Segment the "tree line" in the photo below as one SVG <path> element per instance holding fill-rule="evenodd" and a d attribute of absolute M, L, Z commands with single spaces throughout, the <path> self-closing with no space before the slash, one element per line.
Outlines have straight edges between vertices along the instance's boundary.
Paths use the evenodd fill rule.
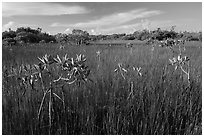
<path fill-rule="evenodd" d="M 102 35 L 103 34 L 97 35 L 91 35 L 86 31 L 85 31 L 78 29 L 73 29 L 71 34 L 59 33 L 55 35 L 51 35 L 45 32 L 44 31 L 43 33 L 41 28 L 34 29 L 29 27 L 21 27 L 16 29 L 16 31 L 10 29 L 7 31 L 2 32 L 2 41 L 3 45 L 21 45 L 33 43 L 58 43 L 62 44 L 67 43 L 77 45 L 83 45 L 83 44 L 87 45 L 91 43 L 91 42 L 105 40 L 139 40 L 144 41 L 149 39 L 164 40 L 168 38 L 174 38 L 172 39 L 179 38 L 184 38 L 190 41 L 202 41 L 202 32 L 188 32 L 186 31 L 182 32 L 178 32 L 174 31 L 175 26 L 174 26 L 169 30 L 163 30 L 159 28 L 155 30 L 151 31 L 147 30 L 137 31 L 131 34 L 121 33 L 123 34 Z"/>

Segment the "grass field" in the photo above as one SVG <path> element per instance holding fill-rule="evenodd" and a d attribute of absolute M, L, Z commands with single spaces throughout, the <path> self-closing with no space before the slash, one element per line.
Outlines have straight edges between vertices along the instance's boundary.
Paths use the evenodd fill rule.
<path fill-rule="evenodd" d="M 59 46 L 55 44 L 34 45 L 29 47 L 15 47 L 2 49 L 2 69 L 3 73 L 2 84 L 2 134 L 60 134 L 87 134 L 102 134 L 117 135 L 121 134 L 136 135 L 173 134 L 202 134 L 202 87 L 201 83 L 202 79 L 202 51 L 200 42 L 188 42 L 186 45 L 186 50 L 182 55 L 187 55 L 190 59 L 190 86 L 188 83 L 184 74 L 170 65 L 169 59 L 176 55 L 172 54 L 169 49 L 160 47 L 155 47 L 153 51 L 151 47 L 141 44 L 134 44 L 133 48 L 127 48 L 123 45 L 119 46 L 98 45 L 82 46 L 71 46 L 67 45 L 64 50 L 59 50 Z M 54 88 L 54 90 L 60 97 L 64 97 L 64 105 L 60 100 L 54 99 L 52 122 L 52 126 L 49 126 L 48 111 L 48 102 L 44 104 L 40 118 L 38 119 L 38 111 L 43 95 L 42 88 L 36 85 L 34 89 L 30 87 L 22 87 L 19 83 L 17 78 L 7 77 L 12 67 L 18 69 L 21 64 L 37 64 L 39 61 L 37 57 L 41 57 L 47 54 L 63 56 L 67 53 L 71 57 L 76 57 L 76 54 L 84 54 L 87 58 L 87 64 L 91 71 L 89 78 L 94 82 L 83 83 L 79 87 L 76 84 L 63 86 L 62 88 Z M 118 73 L 114 72 L 120 62 L 124 68 L 129 68 L 132 66 L 141 67 L 142 77 L 135 72 L 128 72 L 125 76 L 126 80 Z M 96 54 L 97 51 L 101 51 L 99 60 Z M 45 100 L 50 99 L 46 96 Z"/>

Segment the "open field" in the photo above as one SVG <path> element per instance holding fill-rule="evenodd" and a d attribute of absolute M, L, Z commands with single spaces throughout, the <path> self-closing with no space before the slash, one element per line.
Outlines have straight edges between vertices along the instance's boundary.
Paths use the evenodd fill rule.
<path fill-rule="evenodd" d="M 2 48 L 2 69 L 3 73 L 2 84 L 2 134 L 81 134 L 108 134 L 112 135 L 117 134 L 143 134 L 147 135 L 162 134 L 202 134 L 202 87 L 201 83 L 202 79 L 202 57 L 201 42 L 186 42 L 186 50 L 182 53 L 190 58 L 190 85 L 184 74 L 179 70 L 175 70 L 174 66 L 170 65 L 169 59 L 179 54 L 173 53 L 169 49 L 155 46 L 154 50 L 149 46 L 139 43 L 135 43 L 132 49 L 126 47 L 122 44 L 119 46 L 97 45 L 81 46 L 72 46 L 68 45 L 62 50 L 59 49 L 59 45 L 53 44 L 46 44 L 20 47 Z M 37 64 L 39 61 L 37 57 L 41 57 L 47 54 L 63 56 L 67 53 L 69 57 L 76 57 L 76 54 L 84 54 L 87 59 L 86 63 L 91 71 L 89 77 L 93 82 L 82 83 L 79 87 L 77 84 L 68 85 L 58 88 L 53 89 L 59 96 L 64 98 L 64 105 L 59 99 L 54 99 L 52 121 L 52 126 L 49 126 L 48 109 L 49 105 L 47 101 L 44 104 L 40 118 L 38 120 L 38 112 L 43 95 L 42 87 L 36 84 L 33 88 L 20 85 L 17 78 L 7 76 L 13 67 L 19 69 L 20 64 Z M 133 67 L 141 67 L 141 76 L 135 71 L 124 73 L 125 79 L 119 73 L 113 72 L 117 67 L 118 63 L 122 63 L 122 66 L 126 69 Z M 100 51 L 100 60 L 95 52 Z M 49 100 L 48 95 L 44 100 Z"/>
<path fill-rule="evenodd" d="M 145 41 L 135 40 L 100 40 L 102 41 L 91 42 L 91 44 L 99 45 L 103 45 L 102 44 L 109 46 L 108 45 L 110 46 L 110 44 L 115 45 L 121 45 L 121 46 L 128 43 L 132 43 L 134 45 L 142 45 L 146 43 Z"/>

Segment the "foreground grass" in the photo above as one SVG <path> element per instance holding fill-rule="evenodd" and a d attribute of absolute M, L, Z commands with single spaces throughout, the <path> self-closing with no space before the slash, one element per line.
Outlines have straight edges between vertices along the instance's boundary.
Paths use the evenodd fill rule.
<path fill-rule="evenodd" d="M 16 48 L 11 51 L 7 49 L 3 49 L 3 54 L 2 109 L 2 133 L 5 134 L 112 134 L 143 134 L 147 135 L 160 134 L 202 134 L 202 107 L 201 68 L 201 51 L 197 46 L 189 44 L 185 53 L 191 58 L 191 83 L 188 87 L 185 77 L 181 77 L 180 72 L 175 70 L 172 66 L 168 65 L 168 59 L 173 56 L 167 49 L 161 48 L 157 48 L 152 53 L 149 47 L 140 45 L 133 48 L 133 55 L 130 54 L 130 49 L 122 47 L 91 46 L 83 47 L 77 47 L 72 46 L 66 47 L 64 51 L 59 51 L 55 45 L 50 45 Z M 45 102 L 40 120 L 37 119 L 37 114 L 43 94 L 42 89 L 36 84 L 35 89 L 20 86 L 16 78 L 6 78 L 6 71 L 10 71 L 11 67 L 17 67 L 22 63 L 30 64 L 37 63 L 37 57 L 43 56 L 45 53 L 57 55 L 55 54 L 63 55 L 67 52 L 70 57 L 80 53 L 87 55 L 87 63 L 91 70 L 90 78 L 94 81 L 77 86 L 78 85 L 65 86 L 61 88 L 54 88 L 54 91 L 61 97 L 65 97 L 65 108 L 62 102 L 56 99 L 54 101 L 53 119 L 52 120 L 53 124 L 51 128 L 49 127 L 48 116 L 48 104 Z M 126 67 L 135 66 L 142 67 L 142 78 L 135 73 L 127 74 L 125 80 L 118 74 L 114 73 L 114 69 L 117 67 L 117 63 L 122 63 Z M 100 62 L 96 56 L 98 50 L 102 51 Z M 134 92 L 130 95 L 132 88 Z M 130 86 L 133 81 L 133 87 Z M 61 90 L 64 94 L 62 95 Z"/>

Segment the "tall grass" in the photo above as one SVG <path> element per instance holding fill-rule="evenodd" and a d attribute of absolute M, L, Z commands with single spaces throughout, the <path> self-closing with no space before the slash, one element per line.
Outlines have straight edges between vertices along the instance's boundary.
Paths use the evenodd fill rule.
<path fill-rule="evenodd" d="M 38 45 L 31 47 L 13 47 L 13 50 L 3 49 L 3 53 L 2 104 L 2 133 L 5 134 L 94 134 L 108 134 L 112 135 L 125 134 L 143 134 L 147 135 L 162 134 L 202 134 L 202 113 L 201 62 L 201 51 L 197 45 L 187 45 L 185 54 L 190 56 L 191 82 L 190 87 L 186 82 L 185 78 L 181 77 L 181 73 L 170 66 L 168 60 L 172 55 L 167 49 L 156 47 L 153 54 L 150 47 L 139 45 L 134 47 L 132 56 L 129 49 L 124 47 L 92 46 L 84 46 L 80 47 L 68 46 L 63 50 L 59 50 L 56 45 L 46 45 L 42 46 Z M 50 133 L 48 113 L 48 103 L 44 104 L 40 119 L 36 118 L 43 94 L 41 87 L 36 85 L 34 89 L 20 85 L 18 79 L 14 78 L 8 78 L 7 74 L 12 67 L 17 68 L 22 64 L 32 64 L 38 62 L 37 57 L 42 57 L 45 53 L 63 56 L 67 52 L 69 56 L 73 57 L 77 54 L 81 53 L 87 55 L 87 64 L 91 70 L 90 78 L 94 81 L 79 86 L 75 85 L 68 85 L 58 88 L 53 89 L 59 96 L 65 98 L 65 108 L 61 101 L 54 99 L 53 114 L 53 125 Z M 123 79 L 120 74 L 116 74 L 114 71 L 118 63 L 122 63 L 124 67 L 136 66 L 142 68 L 142 78 L 135 73 L 126 74 L 126 79 Z M 101 52 L 99 63 L 96 53 L 99 49 Z M 128 98 L 132 89 L 133 87 L 133 94 Z M 48 95 L 45 100 L 49 99 Z"/>

